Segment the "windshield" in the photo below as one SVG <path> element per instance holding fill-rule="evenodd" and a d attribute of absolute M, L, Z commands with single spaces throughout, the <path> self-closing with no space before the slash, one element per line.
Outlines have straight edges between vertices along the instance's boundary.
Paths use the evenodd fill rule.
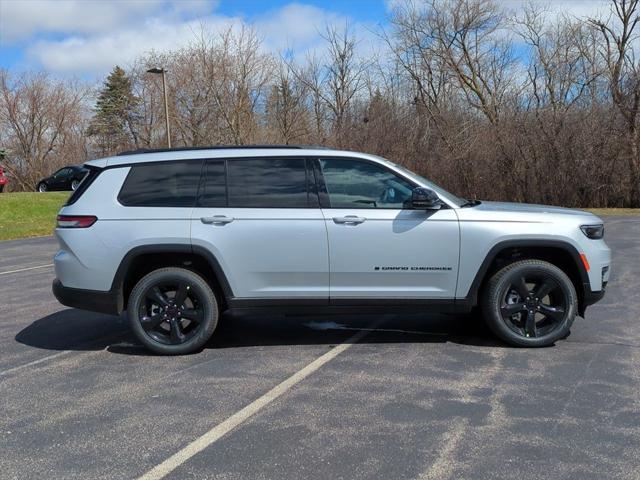
<path fill-rule="evenodd" d="M 402 172 L 408 177 L 418 183 L 420 183 L 434 191 L 440 196 L 453 203 L 456 207 L 460 207 L 468 201 L 449 192 L 433 182 L 415 173 L 410 170 L 387 159 L 378 156 L 377 158 L 391 165 Z"/>

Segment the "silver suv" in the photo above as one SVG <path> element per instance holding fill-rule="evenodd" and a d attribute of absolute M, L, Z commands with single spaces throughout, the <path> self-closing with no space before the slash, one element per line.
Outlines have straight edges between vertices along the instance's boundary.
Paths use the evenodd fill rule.
<path fill-rule="evenodd" d="M 213 334 L 221 312 L 230 309 L 287 309 L 335 312 L 368 310 L 470 312 L 479 307 L 490 329 L 509 345 L 543 347 L 567 336 L 574 318 L 603 296 L 610 272 L 611 253 L 604 241 L 603 220 L 587 212 L 544 206 L 463 200 L 398 165 L 374 155 L 316 148 L 266 146 L 138 151 L 85 163 L 89 173 L 61 210 L 55 232 L 61 246 L 55 260 L 54 294 L 63 305 L 117 315 L 127 310 L 131 326 L 141 343 L 162 354 L 184 354 L 201 348 Z"/>

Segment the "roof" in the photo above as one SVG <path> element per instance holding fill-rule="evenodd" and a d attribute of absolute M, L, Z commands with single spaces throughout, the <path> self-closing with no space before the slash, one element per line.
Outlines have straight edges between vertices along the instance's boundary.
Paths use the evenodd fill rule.
<path fill-rule="evenodd" d="M 198 147 L 144 150 L 138 150 L 122 153 L 115 156 L 88 161 L 84 164 L 101 168 L 109 166 L 130 165 L 134 163 L 155 162 L 178 160 L 248 157 L 266 157 L 325 156 L 330 155 L 343 157 L 347 156 L 372 159 L 371 155 L 350 151 L 333 150 L 325 147 L 309 146 L 252 145 L 250 146 L 234 146 Z"/>
<path fill-rule="evenodd" d="M 320 149 L 324 149 L 327 147 L 310 145 L 279 145 L 275 144 L 263 145 L 257 144 L 255 145 L 225 145 L 209 146 L 187 147 L 162 148 L 152 149 L 143 148 L 134 150 L 119 152 L 118 156 L 147 153 L 155 153 L 172 152 L 176 151 L 180 152 L 187 151 L 210 150 L 248 149 L 303 149 L 307 148 Z"/>

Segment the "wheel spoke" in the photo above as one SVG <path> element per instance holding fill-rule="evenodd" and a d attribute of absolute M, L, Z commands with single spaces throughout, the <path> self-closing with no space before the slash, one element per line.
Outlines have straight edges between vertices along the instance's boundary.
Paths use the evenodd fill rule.
<path fill-rule="evenodd" d="M 140 322 L 143 329 L 147 331 L 151 330 L 155 328 L 163 322 L 164 318 L 163 314 L 158 313 L 150 317 L 148 316 L 144 316 L 140 318 Z"/>
<path fill-rule="evenodd" d="M 527 314 L 525 325 L 525 332 L 528 337 L 536 337 L 537 333 L 535 317 L 535 312 L 531 311 L 528 311 Z"/>
<path fill-rule="evenodd" d="M 552 279 L 548 278 L 536 289 L 534 296 L 541 300 L 549 294 L 556 286 L 555 282 Z"/>
<path fill-rule="evenodd" d="M 515 303 L 513 304 L 506 304 L 501 307 L 501 312 L 503 316 L 510 316 L 521 312 L 527 309 L 524 303 Z"/>
<path fill-rule="evenodd" d="M 178 289 L 174 298 L 174 301 L 177 306 L 182 306 L 187 298 L 187 295 L 190 287 L 189 285 L 183 282 L 182 282 L 178 285 Z"/>
<path fill-rule="evenodd" d="M 180 343 L 184 342 L 185 336 L 181 329 L 180 324 L 178 320 L 172 318 L 170 321 L 170 338 L 172 343 Z"/>
<path fill-rule="evenodd" d="M 203 311 L 200 309 L 186 309 L 180 312 L 181 319 L 182 318 L 187 319 L 193 321 L 197 323 L 201 323 L 203 320 Z"/>
<path fill-rule="evenodd" d="M 525 278 L 521 275 L 513 284 L 517 291 L 520 296 L 524 299 L 530 296 L 530 293 L 528 288 L 526 284 Z"/>
<path fill-rule="evenodd" d="M 540 306 L 540 313 L 557 321 L 563 318 L 565 312 L 563 308 L 559 307 L 555 307 L 542 304 Z"/>
<path fill-rule="evenodd" d="M 168 298 L 160 291 L 159 287 L 156 286 L 146 293 L 146 297 L 163 307 L 167 307 L 169 304 Z"/>

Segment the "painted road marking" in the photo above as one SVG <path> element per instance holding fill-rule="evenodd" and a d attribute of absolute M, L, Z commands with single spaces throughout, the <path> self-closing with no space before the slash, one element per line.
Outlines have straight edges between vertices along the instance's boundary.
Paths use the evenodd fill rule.
<path fill-rule="evenodd" d="M 28 367 L 40 364 L 68 354 L 73 352 L 86 354 L 91 353 L 98 353 L 106 350 L 112 346 L 117 346 L 118 344 L 110 344 L 101 349 L 91 351 L 71 350 L 64 350 L 37 360 L 32 361 L 0 372 L 0 377 L 10 374 Z M 106 341 L 108 344 L 111 338 L 116 339 L 122 336 L 122 333 L 116 333 L 114 334 L 110 334 L 85 344 L 80 345 L 79 348 L 89 349 L 96 345 Z"/>
<path fill-rule="evenodd" d="M 0 271 L 0 275 L 4 275 L 9 274 L 38 269 L 44 268 L 51 267 L 54 265 L 52 264 L 45 264 L 47 265 L 43 265 L 30 267 L 19 269 L 1 272 Z"/>
<path fill-rule="evenodd" d="M 9 375 L 7 374 L 13 373 L 24 368 L 39 364 L 53 359 L 73 352 L 70 350 L 65 350 L 49 356 L 18 366 L 5 370 L 0 372 L 0 376 Z"/>
<path fill-rule="evenodd" d="M 139 480 L 156 480 L 161 479 L 183 464 L 198 453 L 202 451 L 257 413 L 327 363 L 348 349 L 371 332 L 368 330 L 359 332 L 319 357 L 260 397 L 228 418 L 140 477 Z M 373 327 L 379 325 L 382 321 L 374 322 Z"/>

